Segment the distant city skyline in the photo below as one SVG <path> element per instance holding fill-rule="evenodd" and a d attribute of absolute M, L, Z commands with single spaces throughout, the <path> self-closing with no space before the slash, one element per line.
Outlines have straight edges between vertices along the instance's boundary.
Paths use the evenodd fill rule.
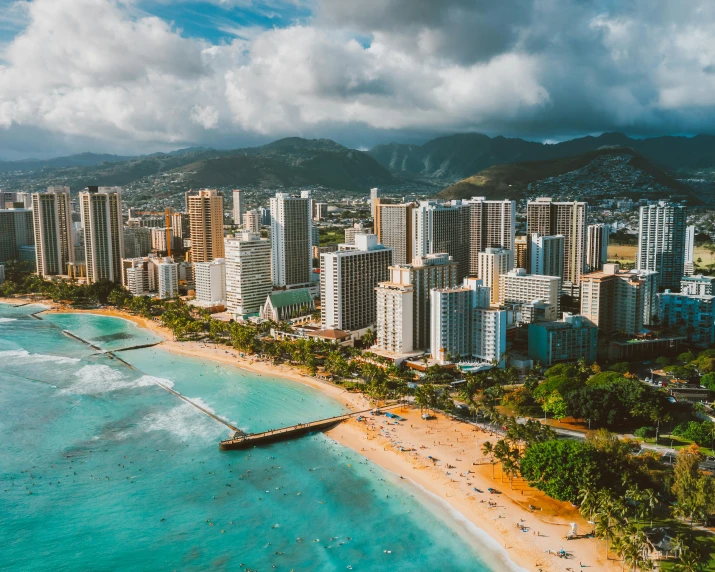
<path fill-rule="evenodd" d="M 0 0 L 0 159 L 59 156 L 89 150 L 120 154 L 139 154 L 195 146 L 233 148 L 261 144 L 284 136 L 325 137 L 357 149 L 391 141 L 420 142 L 444 134 L 471 131 L 542 141 L 555 141 L 620 130 L 634 136 L 715 133 L 715 76 L 711 43 L 715 6 L 703 0 L 688 3 L 635 1 L 630 3 L 514 0 L 499 4 L 445 0 L 366 0 L 360 3 L 320 0 L 186 0 L 171 2 L 163 0 Z"/>

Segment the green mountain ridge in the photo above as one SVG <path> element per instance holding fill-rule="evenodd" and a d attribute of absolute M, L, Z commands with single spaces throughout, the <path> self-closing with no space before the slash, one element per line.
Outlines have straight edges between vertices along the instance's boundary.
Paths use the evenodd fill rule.
<path fill-rule="evenodd" d="M 455 182 L 495 165 L 555 159 L 578 155 L 607 147 L 628 147 L 642 155 L 659 168 L 670 171 L 686 171 L 715 168 L 715 136 L 699 135 L 692 137 L 668 136 L 645 139 L 635 139 L 620 133 L 605 133 L 597 137 L 587 136 L 555 144 L 549 144 L 527 141 L 519 138 L 491 137 L 477 133 L 465 133 L 436 138 L 422 145 L 392 143 L 374 147 L 367 152 L 395 175 L 417 177 Z"/>
<path fill-rule="evenodd" d="M 485 196 L 489 199 L 519 199 L 529 196 L 558 194 L 563 191 L 582 198 L 605 198 L 619 196 L 630 196 L 636 199 L 650 195 L 653 199 L 666 195 L 685 200 L 692 205 L 703 204 L 693 189 L 677 180 L 651 163 L 648 159 L 629 148 L 606 148 L 569 157 L 539 161 L 533 161 L 492 166 L 445 188 L 437 196 L 444 199 L 463 199 L 475 196 Z"/>

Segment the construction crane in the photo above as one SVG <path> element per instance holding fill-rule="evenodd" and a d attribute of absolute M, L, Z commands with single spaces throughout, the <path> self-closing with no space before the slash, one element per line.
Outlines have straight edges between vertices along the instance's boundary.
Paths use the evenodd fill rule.
<path fill-rule="evenodd" d="M 172 256 L 171 247 L 172 238 L 171 234 L 172 220 L 173 208 L 169 207 L 166 207 L 165 211 L 136 211 L 133 213 L 140 216 L 149 215 L 164 215 L 165 217 L 166 240 L 167 248 L 167 256 Z"/>

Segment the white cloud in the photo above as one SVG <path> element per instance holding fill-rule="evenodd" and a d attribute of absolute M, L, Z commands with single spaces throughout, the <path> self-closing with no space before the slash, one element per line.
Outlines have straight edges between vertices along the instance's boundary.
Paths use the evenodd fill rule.
<path fill-rule="evenodd" d="M 316 16 L 309 22 L 280 29 L 239 28 L 233 42 L 215 45 L 183 36 L 172 24 L 142 12 L 135 0 L 38 0 L 20 4 L 27 27 L 4 48 L 0 61 L 0 127 L 67 138 L 130 152 L 186 143 L 212 144 L 216 138 L 251 139 L 309 132 L 399 131 L 439 132 L 470 129 L 561 136 L 568 133 L 623 128 L 644 131 L 670 128 L 715 131 L 715 120 L 703 121 L 703 112 L 715 107 L 715 44 L 712 33 L 715 9 L 693 2 L 690 10 L 668 8 L 665 4 L 636 0 L 620 12 L 604 2 L 507 0 L 519 18 L 510 18 L 487 1 L 373 0 L 374 10 L 357 10 L 355 3 L 332 0 L 316 4 Z M 259 3 L 262 10 L 281 6 L 279 0 Z"/>

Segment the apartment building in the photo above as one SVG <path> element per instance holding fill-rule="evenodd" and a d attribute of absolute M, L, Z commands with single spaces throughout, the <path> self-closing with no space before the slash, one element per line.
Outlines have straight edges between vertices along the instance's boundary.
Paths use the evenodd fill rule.
<path fill-rule="evenodd" d="M 389 274 L 388 268 L 392 265 L 392 249 L 378 243 L 375 234 L 356 234 L 355 245 L 340 245 L 337 252 L 321 254 L 320 290 L 321 294 L 322 324 L 324 329 L 336 329 L 353 331 L 375 326 L 377 318 L 377 304 L 375 290 L 379 283 L 387 281 Z"/>
<path fill-rule="evenodd" d="M 271 263 L 271 242 L 266 239 L 262 239 L 258 233 L 243 232 L 234 237 L 230 237 L 225 240 L 226 293 L 227 309 L 239 319 L 258 314 L 261 307 L 272 290 Z"/>
<path fill-rule="evenodd" d="M 72 223 L 72 213 L 70 201 L 70 187 L 48 187 L 47 192 L 41 193 L 32 193 L 31 200 L 33 217 L 34 239 L 36 250 L 36 265 L 38 275 L 45 277 L 56 275 L 63 275 L 67 273 L 67 265 L 75 261 L 74 234 Z"/>
<path fill-rule="evenodd" d="M 122 260 L 124 256 L 124 240 L 121 192 L 120 187 L 103 187 L 91 186 L 79 193 L 81 218 L 84 235 L 85 255 L 88 284 L 103 280 L 121 283 L 122 279 Z"/>

